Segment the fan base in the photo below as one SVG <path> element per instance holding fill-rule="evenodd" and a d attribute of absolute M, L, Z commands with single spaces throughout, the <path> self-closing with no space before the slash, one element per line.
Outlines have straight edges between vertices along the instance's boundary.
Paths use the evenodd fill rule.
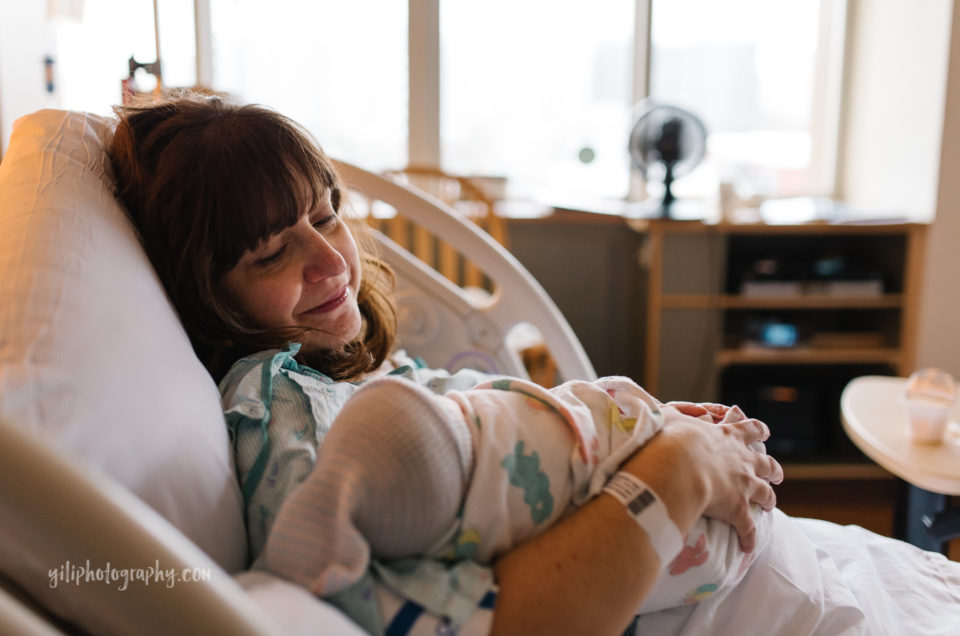
<path fill-rule="evenodd" d="M 688 221 L 702 221 L 709 217 L 712 211 L 707 203 L 700 201 L 675 200 L 666 204 L 661 201 L 647 199 L 642 202 L 626 205 L 625 215 L 631 218 Z"/>

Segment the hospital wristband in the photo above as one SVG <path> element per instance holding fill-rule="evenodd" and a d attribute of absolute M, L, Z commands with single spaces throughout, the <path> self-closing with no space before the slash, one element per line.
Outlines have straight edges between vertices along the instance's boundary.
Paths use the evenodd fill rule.
<path fill-rule="evenodd" d="M 669 516 L 666 506 L 653 490 L 633 474 L 621 471 L 616 473 L 602 489 L 623 504 L 632 518 L 643 528 L 660 560 L 661 570 L 665 569 L 680 553 L 684 545 L 683 536 L 676 525 Z"/>

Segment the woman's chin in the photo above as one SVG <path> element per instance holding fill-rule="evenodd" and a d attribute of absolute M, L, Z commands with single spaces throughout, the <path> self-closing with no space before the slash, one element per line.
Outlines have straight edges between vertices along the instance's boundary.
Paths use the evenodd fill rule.
<path fill-rule="evenodd" d="M 307 334 L 301 341 L 301 352 L 305 355 L 309 356 L 338 357 L 344 354 L 347 348 L 351 343 L 356 342 L 360 335 L 360 328 L 355 331 L 350 330 L 351 335 L 337 335 L 326 333 Z"/>
<path fill-rule="evenodd" d="M 313 330 L 305 335 L 301 343 L 303 351 L 310 350 L 317 352 L 327 351 L 332 352 L 341 351 L 350 343 L 355 341 L 360 335 L 362 328 L 362 320 L 358 309 L 338 317 L 339 319 L 323 326 L 311 325 Z"/>

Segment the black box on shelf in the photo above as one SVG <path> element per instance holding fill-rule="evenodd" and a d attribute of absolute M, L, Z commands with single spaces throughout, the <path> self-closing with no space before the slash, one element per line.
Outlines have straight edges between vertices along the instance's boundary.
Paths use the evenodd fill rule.
<path fill-rule="evenodd" d="M 874 297 L 889 293 L 897 293 L 902 287 L 902 257 L 905 246 L 903 236 L 806 236 L 736 236 L 731 238 L 728 251 L 729 257 L 726 279 L 726 293 L 755 298 L 768 298 L 822 295 L 836 297 Z"/>
<path fill-rule="evenodd" d="M 781 461 L 799 460 L 838 461 L 857 455 L 852 444 L 847 440 L 840 421 L 840 397 L 843 387 L 853 378 L 861 375 L 888 374 L 894 371 L 886 365 L 869 364 L 865 365 L 750 365 L 729 367 L 722 373 L 720 402 L 739 405 L 746 415 L 763 421 L 770 429 L 771 435 L 766 444 L 768 452 Z"/>
<path fill-rule="evenodd" d="M 819 405 L 817 391 L 810 387 L 788 382 L 752 382 L 735 384 L 725 391 L 725 399 L 741 407 L 747 416 L 761 420 L 770 428 L 771 435 L 766 444 L 769 453 L 778 457 L 803 457 L 815 454 L 821 446 L 821 427 L 817 417 Z"/>

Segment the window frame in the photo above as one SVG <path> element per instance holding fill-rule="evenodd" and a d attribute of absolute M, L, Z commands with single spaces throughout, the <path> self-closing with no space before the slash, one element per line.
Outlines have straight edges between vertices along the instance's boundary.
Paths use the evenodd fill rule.
<path fill-rule="evenodd" d="M 811 187 L 810 196 L 836 197 L 839 181 L 839 148 L 849 7 L 849 0 L 820 0 L 821 24 L 811 108 Z M 441 146 L 440 59 L 440 0 L 408 0 L 409 86 L 407 159 L 409 164 L 442 168 Z M 649 95 L 652 0 L 635 0 L 634 47 L 631 95 L 635 104 Z M 196 19 L 197 78 L 200 85 L 212 86 L 212 35 L 210 21 L 210 0 L 194 0 Z M 641 178 L 631 170 L 627 199 L 632 202 L 643 198 L 645 189 Z"/>

